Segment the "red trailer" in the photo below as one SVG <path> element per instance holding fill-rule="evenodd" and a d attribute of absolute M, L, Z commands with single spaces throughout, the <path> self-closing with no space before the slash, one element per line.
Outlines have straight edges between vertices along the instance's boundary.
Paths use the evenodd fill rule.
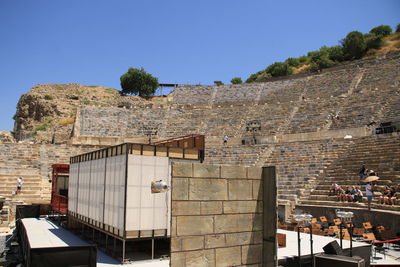
<path fill-rule="evenodd" d="M 69 164 L 53 164 L 52 167 L 53 171 L 52 172 L 52 185 L 51 202 L 51 206 L 53 211 L 61 214 L 67 214 L 68 208 L 68 188 L 69 168 Z"/>

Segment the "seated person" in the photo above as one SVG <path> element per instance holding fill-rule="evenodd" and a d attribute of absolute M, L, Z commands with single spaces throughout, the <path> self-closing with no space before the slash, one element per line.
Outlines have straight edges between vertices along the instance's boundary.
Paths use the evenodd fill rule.
<path fill-rule="evenodd" d="M 379 203 L 382 204 L 383 204 L 387 203 L 388 199 L 390 196 L 391 195 L 391 191 L 389 187 L 387 186 L 385 186 L 382 192 L 382 194 L 379 199 Z"/>
<path fill-rule="evenodd" d="M 395 186 L 394 188 L 393 186 L 389 188 L 389 191 L 386 199 L 385 200 L 385 204 L 392 205 L 394 205 L 396 201 L 396 195 L 395 197 L 396 191 Z"/>
<path fill-rule="evenodd" d="M 351 192 L 349 187 L 346 187 L 346 190 L 342 190 L 342 191 L 340 195 L 340 201 L 345 202 L 345 201 L 349 201 L 350 198 L 350 202 L 352 198 L 351 196 Z"/>
<path fill-rule="evenodd" d="M 392 198 L 392 202 L 394 206 L 396 204 L 400 201 L 400 184 L 396 184 L 398 185 L 394 188 L 394 194 Z"/>
<path fill-rule="evenodd" d="M 354 202 L 358 201 L 356 200 L 356 196 L 357 192 L 355 186 L 352 186 L 351 192 L 350 193 L 350 197 L 349 201 Z"/>
<path fill-rule="evenodd" d="M 354 201 L 362 202 L 363 194 L 361 190 L 360 191 L 359 187 L 354 188 L 356 189 L 356 193 L 354 199 L 356 200 Z"/>
<path fill-rule="evenodd" d="M 341 188 L 337 183 L 333 183 L 329 192 L 329 195 L 338 195 L 340 191 Z"/>

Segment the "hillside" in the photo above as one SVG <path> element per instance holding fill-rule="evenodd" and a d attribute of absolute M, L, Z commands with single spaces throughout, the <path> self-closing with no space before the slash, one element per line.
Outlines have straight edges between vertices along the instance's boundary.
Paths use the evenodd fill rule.
<path fill-rule="evenodd" d="M 367 41 L 367 46 L 361 57 L 355 58 L 348 56 L 345 49 L 342 45 L 330 47 L 323 46 L 317 51 L 312 51 L 303 56 L 296 58 L 290 57 L 283 62 L 276 62 L 268 66 L 268 67 L 253 74 L 252 73 L 245 83 L 264 82 L 279 77 L 287 77 L 296 74 L 303 74 L 319 72 L 322 70 L 341 64 L 346 64 L 355 59 L 366 59 L 376 57 L 381 57 L 391 53 L 395 53 L 400 51 L 400 32 L 397 32 L 384 37 L 378 35 L 372 44 Z M 372 33 L 363 35 L 366 38 L 371 38 Z"/>
<path fill-rule="evenodd" d="M 78 106 L 112 107 L 123 107 L 128 108 L 142 105 L 148 101 L 144 98 L 133 96 L 123 96 L 115 89 L 98 86 L 87 86 L 76 84 L 44 84 L 33 86 L 28 93 L 22 95 L 17 105 L 17 109 L 14 118 L 15 122 L 14 131 L 14 135 L 17 140 L 23 140 L 28 139 L 37 143 L 52 143 L 64 142 L 69 139 L 72 132 Z M 157 97 L 152 101 L 163 101 L 163 98 Z"/>

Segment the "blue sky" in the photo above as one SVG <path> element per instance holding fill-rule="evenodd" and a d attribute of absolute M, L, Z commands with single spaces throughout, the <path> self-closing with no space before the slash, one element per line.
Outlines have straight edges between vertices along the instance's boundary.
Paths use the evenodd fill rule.
<path fill-rule="evenodd" d="M 251 74 L 262 69 L 273 62 L 303 55 L 324 45 L 335 45 L 349 32 L 355 30 L 367 32 L 373 27 L 384 24 L 394 27 L 400 22 L 400 0 L 324 1 L 273 1 L 205 0 L 201 1 L 123 0 L 66 0 L 62 1 L 46 0 L 0 0 L 0 130 L 12 130 L 17 101 L 21 95 L 37 84 L 52 83 L 77 83 L 87 85 L 100 85 L 120 89 L 119 78 L 130 67 L 141 67 L 158 78 L 160 83 L 199 84 L 212 84 L 216 79 L 227 83 L 236 75 L 244 80 Z"/>

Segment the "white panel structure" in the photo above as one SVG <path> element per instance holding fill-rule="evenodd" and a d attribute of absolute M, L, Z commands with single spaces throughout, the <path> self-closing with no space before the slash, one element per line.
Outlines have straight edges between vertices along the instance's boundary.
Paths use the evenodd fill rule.
<path fill-rule="evenodd" d="M 103 217 L 104 195 L 104 191 L 105 169 L 105 163 L 106 159 L 98 159 L 91 161 L 90 185 L 89 186 L 90 193 L 89 210 L 89 218 L 94 220 L 98 222 L 103 222 Z"/>
<path fill-rule="evenodd" d="M 127 193 L 126 224 L 126 231 L 149 230 L 156 230 L 167 229 L 169 233 L 170 209 L 169 205 L 170 201 L 170 191 L 159 193 L 151 193 L 151 181 L 164 180 L 170 187 L 170 173 L 169 158 L 167 157 L 132 155 L 128 155 L 128 170 Z"/>
<path fill-rule="evenodd" d="M 69 182 L 68 180 L 69 185 L 68 190 L 68 210 L 75 213 L 77 212 L 76 208 L 77 202 L 77 191 L 78 187 L 77 183 L 79 174 L 79 164 L 81 163 L 74 163 L 70 165 Z"/>
<path fill-rule="evenodd" d="M 126 177 L 125 173 L 126 169 L 126 154 L 116 156 L 107 158 L 106 163 L 106 181 L 104 211 L 104 223 L 106 224 L 122 230 L 124 229 L 124 223 L 125 195 L 125 181 Z"/>
<path fill-rule="evenodd" d="M 78 184 L 77 213 L 83 216 L 88 217 L 89 213 L 89 193 L 90 193 L 89 189 L 90 179 L 91 165 L 91 161 L 80 162 Z"/>

